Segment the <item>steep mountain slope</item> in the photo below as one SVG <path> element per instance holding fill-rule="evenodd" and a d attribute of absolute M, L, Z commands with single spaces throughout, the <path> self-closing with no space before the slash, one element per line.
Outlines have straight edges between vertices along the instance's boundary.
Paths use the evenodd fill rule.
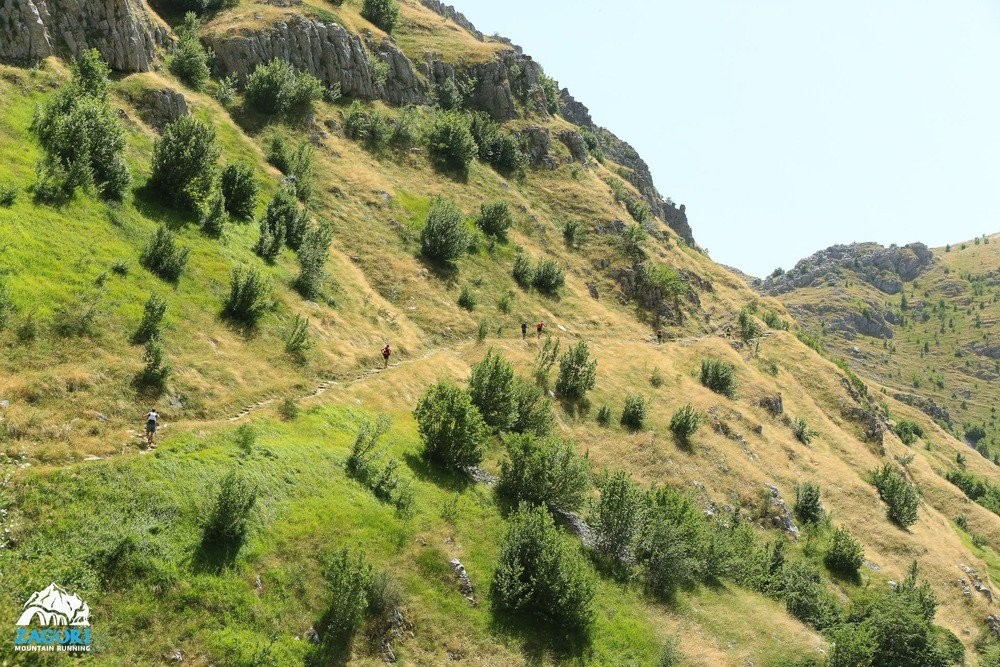
<path fill-rule="evenodd" d="M 673 637 L 684 664 L 820 664 L 835 646 L 835 632 L 794 605 L 778 553 L 823 572 L 807 590 L 840 613 L 849 598 L 886 594 L 915 561 L 939 602 L 934 622 L 956 636 L 973 664 L 988 645 L 992 579 L 1000 576 L 998 517 L 943 478 L 968 446 L 893 394 L 891 378 L 863 383 L 780 326 L 792 320 L 779 301 L 759 294 L 696 249 L 684 209 L 659 196 L 643 159 L 611 133 L 593 125 L 586 110 L 507 40 L 481 36 L 453 11 L 431 0 L 404 3 L 391 37 L 361 16 L 361 2 L 241 3 L 206 16 L 198 37 L 216 53 L 214 77 L 199 93 L 161 66 L 173 56 L 163 51 L 150 68 L 116 64 L 104 40 L 0 55 L 13 60 L 47 57 L 36 66 L 0 65 L 0 184 L 16 188 L 13 202 L 0 208 L 0 270 L 5 321 L 0 342 L 0 617 L 15 619 L 32 593 L 54 583 L 87 602 L 96 643 L 87 660 L 99 664 L 365 664 L 397 659 L 406 664 L 656 664 Z M 736 571 L 751 568 L 749 551 L 723 556 L 725 539 L 698 548 L 719 548 L 720 572 L 694 577 L 667 599 L 648 592 L 637 569 L 625 577 L 595 556 L 581 519 L 595 523 L 596 492 L 561 524 L 559 540 L 595 580 L 593 632 L 582 648 L 543 626 L 495 613 L 491 585 L 517 505 L 488 483 L 503 470 L 509 438 L 492 437 L 474 478 L 426 462 L 413 409 L 427 388 L 443 377 L 463 385 L 490 348 L 506 356 L 520 375 L 532 377 L 547 338 L 520 335 L 520 323 L 542 322 L 564 350 L 582 340 L 598 363 L 596 384 L 584 402 L 553 393 L 554 432 L 588 460 L 594 475 L 621 468 L 640 484 L 668 485 L 689 495 L 705 538 L 750 530 L 774 577 L 756 584 Z M 66 87 L 71 75 L 60 55 L 89 46 L 117 67 L 108 99 L 125 126 L 125 157 L 134 181 L 122 204 L 109 204 L 85 187 L 57 206 L 43 201 L 36 165 L 45 155 L 31 127 L 35 109 Z M 253 222 L 228 221 L 218 239 L 199 228 L 200 216 L 164 202 L 149 177 L 154 145 L 170 121 L 188 113 L 215 129 L 221 165 L 246 162 L 262 185 Z M 265 207 L 287 179 L 272 165 L 275 142 L 314 150 L 307 202 L 310 217 L 333 231 L 321 296 L 307 301 L 295 289 L 300 259 L 287 247 L 269 264 L 254 252 Z M 462 174 L 436 168 L 427 136 L 442 118 L 443 90 L 459 90 L 459 114 L 482 110 L 516 138 L 528 163 L 506 176 L 478 158 Z M 425 220 L 438 194 L 455 201 L 471 233 L 481 204 L 502 198 L 514 214 L 507 241 L 475 233 L 469 249 L 450 265 L 428 260 L 420 250 Z M 330 92 L 300 115 L 271 116 L 252 109 L 242 93 L 219 94 L 274 57 L 311 73 Z M 331 637 L 349 587 L 334 574 L 344 547 L 390 577 L 380 614 L 370 613 L 359 636 L 332 653 Z M 385 502 L 350 473 L 348 461 L 358 428 L 381 413 L 392 419 L 383 457 L 394 457 L 411 502 Z M 868 561 L 856 576 L 835 576 L 821 567 L 832 536 L 831 525 L 808 528 L 789 511 L 801 481 L 817 482 L 831 524 L 851 530 Z M 258 490 L 247 539 L 230 555 L 205 546 L 222 480 L 235 470 Z M 220 316 L 235 267 L 254 267 L 270 282 L 273 303 L 255 328 L 237 327 Z M 131 339 L 153 292 L 167 303 L 161 341 L 172 370 L 160 392 L 137 383 L 144 350 Z M 886 462 L 922 491 L 917 520 L 904 530 L 890 522 L 869 473 Z M 174 231 L 190 258 L 176 283 L 165 282 L 139 264 L 140 254 L 160 224 Z M 519 286 L 511 275 L 521 254 L 563 268 L 566 284 L 554 294 Z M 378 115 L 384 128 L 410 128 L 411 140 L 378 145 L 347 136 L 358 114 Z M 703 386 L 698 373 L 707 358 L 733 364 L 737 390 L 728 398 Z M 147 26 L 180 25 L 179 3 L 127 3 Z M 706 420 L 685 447 L 670 434 L 673 414 L 688 403 Z M 142 449 L 136 429 L 150 404 L 164 415 L 163 440 L 155 450 Z M 922 425 L 924 446 L 906 445 L 887 427 L 887 414 Z M 617 425 L 629 394 L 646 398 L 646 418 L 638 430 Z M 312 347 L 300 355 L 285 350 L 297 316 L 307 318 Z M 996 468 L 985 458 L 969 456 L 964 470 L 989 480 Z M 389 341 L 393 362 L 382 370 L 378 350 Z M 13 663 L 26 656 L 3 643 L 0 654 Z M 609 425 L 596 422 L 605 405 L 615 414 Z M 158 49 L 174 44 L 165 27 Z"/>

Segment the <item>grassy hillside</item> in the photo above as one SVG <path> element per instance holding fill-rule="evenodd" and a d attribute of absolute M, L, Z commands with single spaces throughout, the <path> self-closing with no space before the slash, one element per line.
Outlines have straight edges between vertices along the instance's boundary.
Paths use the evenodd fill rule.
<path fill-rule="evenodd" d="M 526 168 L 506 177 L 477 158 L 460 176 L 434 168 L 426 136 L 441 114 L 430 106 L 406 110 L 349 100 L 317 101 L 299 117 L 266 116 L 249 108 L 240 92 L 226 105 L 217 101 L 218 79 L 197 93 L 165 71 L 113 77 L 109 101 L 124 123 L 132 185 L 122 204 L 109 204 L 85 188 L 57 206 L 36 198 L 41 147 L 31 128 L 34 112 L 71 79 L 66 63 L 52 59 L 33 69 L 0 66 L 0 185 L 16 188 L 14 203 L 0 208 L 0 270 L 10 311 L 0 335 L 0 614 L 13 620 L 30 594 L 54 581 L 89 602 L 94 634 L 92 664 L 380 664 L 391 652 L 401 664 L 822 665 L 840 641 L 850 600 L 894 599 L 888 581 L 903 582 L 913 561 L 938 602 L 934 622 L 964 646 L 969 665 L 991 646 L 982 620 L 995 609 L 983 594 L 955 585 L 973 567 L 988 587 L 1000 574 L 999 518 L 943 477 L 951 470 L 995 480 L 995 466 L 925 415 L 891 396 L 911 378 L 865 372 L 867 386 L 802 342 L 782 304 L 759 295 L 652 217 L 642 222 L 643 238 L 628 238 L 633 188 L 612 191 L 624 171 L 596 151 L 583 162 L 553 140 L 550 168 Z M 603 563 L 560 512 L 558 542 L 594 582 L 592 632 L 577 646 L 543 624 L 497 614 L 490 589 L 508 530 L 518 518 L 516 503 L 488 480 L 503 473 L 510 436 L 490 435 L 477 480 L 426 461 L 413 410 L 428 387 L 445 378 L 463 386 L 490 348 L 510 360 L 518 375 L 531 379 L 546 338 L 520 336 L 520 323 L 541 321 L 562 351 L 583 340 L 597 363 L 596 385 L 581 402 L 554 392 L 558 366 L 539 382 L 553 399 L 553 432 L 586 461 L 591 478 L 620 469 L 644 489 L 653 484 L 679 490 L 695 510 L 668 545 L 698 541 L 698 549 L 718 549 L 719 573 L 692 576 L 670 596 L 651 593 L 639 566 Z M 168 87 L 181 91 L 193 116 L 215 128 L 222 164 L 247 162 L 262 185 L 253 221 L 229 220 L 220 239 L 203 232 L 197 215 L 167 203 L 147 181 L 158 131 L 148 116 L 147 93 Z M 260 218 L 283 177 L 267 160 L 275 138 L 314 149 L 309 216 L 334 232 L 321 297 L 306 301 L 294 288 L 300 260 L 286 247 L 271 264 L 254 254 Z M 417 3 L 404 2 L 395 38 L 411 60 L 430 50 L 457 64 L 487 61 L 502 43 L 481 41 Z M 359 634 L 335 652 L 325 637 L 343 614 L 337 555 L 346 547 L 391 583 L 369 602 Z M 311 13 L 355 32 L 374 31 L 351 1 L 280 8 L 246 3 L 210 18 L 203 31 L 253 30 L 292 12 Z M 389 416 L 382 463 L 394 458 L 405 495 L 381 499 L 349 472 L 348 458 L 363 422 Z M 206 542 L 206 526 L 228 475 L 236 470 L 256 491 L 245 540 L 229 551 Z M 458 204 L 474 242 L 450 266 L 423 257 L 420 238 L 433 199 L 441 195 Z M 273 303 L 255 329 L 235 326 L 220 314 L 235 267 L 254 267 L 268 279 Z M 150 294 L 167 302 L 161 342 L 172 371 L 158 391 L 136 384 L 144 349 L 131 341 Z M 869 473 L 888 462 L 921 492 L 916 522 L 903 529 L 890 522 Z M 346 119 L 358 109 L 413 124 L 414 146 L 373 148 L 345 136 Z M 172 229 L 191 256 L 177 284 L 165 282 L 139 264 L 140 254 L 159 224 Z M 555 295 L 520 287 L 511 276 L 517 253 L 563 267 L 566 283 Z M 823 565 L 836 527 L 848 528 L 863 549 L 865 564 L 853 577 L 835 574 Z M 789 580 L 799 563 L 818 573 L 806 597 L 824 601 L 831 617 L 820 623 L 794 605 Z M 482 203 L 506 200 L 515 218 L 507 240 L 492 240 L 474 230 Z M 890 430 L 881 441 L 865 436 L 866 423 L 885 413 L 921 425 L 924 436 L 908 446 Z M 797 484 L 818 483 L 827 519 L 812 527 L 792 516 Z M 708 358 L 733 365 L 736 391 L 728 398 L 702 385 L 699 372 Z M 565 119 L 524 109 L 503 130 L 575 130 Z M 686 446 L 671 434 L 672 416 L 688 403 L 704 420 Z M 141 446 L 142 417 L 154 405 L 165 421 L 155 450 Z M 285 349 L 296 316 L 308 318 L 311 347 L 301 356 Z M 618 422 L 629 395 L 645 399 L 645 420 L 631 431 Z M 633 291 L 640 264 L 668 278 L 654 290 Z M 17 653 L 0 643 L 3 663 L 49 664 L 59 658 Z M 573 516 L 595 525 L 600 496 L 591 488 Z M 912 308 L 939 285 L 928 274 L 906 290 Z M 475 601 L 466 598 L 449 560 L 465 565 Z M 980 338 L 948 333 L 937 356 Z M 990 399 L 969 401 L 968 418 L 983 421 Z M 984 268 L 954 264 L 941 283 Z M 912 325 L 892 343 L 915 338 L 934 321 Z M 765 582 L 744 574 L 768 566 L 751 556 L 775 563 Z M 725 551 L 742 534 L 754 553 Z M 642 297 L 665 302 L 657 323 Z M 395 352 L 383 370 L 379 350 L 388 341 Z M 944 253 L 939 270 L 971 248 Z M 457 303 L 463 290 L 475 296 L 472 310 Z M 951 310 L 958 330 L 973 313 Z M 597 423 L 606 405 L 611 423 Z"/>

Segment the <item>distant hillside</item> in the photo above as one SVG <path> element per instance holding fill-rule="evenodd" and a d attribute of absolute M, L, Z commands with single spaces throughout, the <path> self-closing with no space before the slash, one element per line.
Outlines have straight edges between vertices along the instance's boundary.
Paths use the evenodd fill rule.
<path fill-rule="evenodd" d="M 0 617 L 18 619 L 29 601 L 56 589 L 86 612 L 94 643 L 82 661 L 100 665 L 525 665 L 996 665 L 1000 644 L 993 582 L 1000 581 L 1000 497 L 995 464 L 964 443 L 981 423 L 986 445 L 995 437 L 991 329 L 996 315 L 996 237 L 960 248 L 837 248 L 763 284 L 777 295 L 761 294 L 696 248 L 685 208 L 661 196 L 639 152 L 592 122 L 587 109 L 506 38 L 484 36 L 457 11 L 434 0 L 255 1 L 187 0 L 29 0 L 0 8 L 0 358 Z M 5 641 L 0 664 L 47 664 L 63 657 L 24 652 Z"/>

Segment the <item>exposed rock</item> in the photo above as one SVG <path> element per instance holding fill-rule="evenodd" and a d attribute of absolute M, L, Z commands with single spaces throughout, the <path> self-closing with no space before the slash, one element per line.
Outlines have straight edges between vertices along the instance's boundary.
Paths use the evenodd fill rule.
<path fill-rule="evenodd" d="M 792 270 L 769 277 L 754 285 L 766 294 L 779 295 L 800 288 L 836 284 L 850 274 L 888 294 L 896 294 L 901 290 L 904 282 L 912 281 L 932 264 L 933 252 L 921 243 L 913 243 L 901 247 L 894 245 L 886 247 L 876 243 L 857 243 L 846 245 L 834 245 L 798 262 Z"/>
<path fill-rule="evenodd" d="M 992 345 L 979 342 L 975 342 L 970 345 L 971 351 L 975 354 L 993 359 L 1000 359 L 1000 345 Z"/>
<path fill-rule="evenodd" d="M 153 70 L 157 47 L 167 45 L 170 40 L 168 33 L 150 14 L 142 0 L 0 0 L 0 60 L 31 64 L 52 55 L 78 55 L 90 48 L 96 48 L 113 70 L 132 72 Z"/>
<path fill-rule="evenodd" d="M 772 484 L 766 483 L 764 485 L 769 491 L 769 500 L 771 512 L 771 519 L 775 526 L 783 530 L 796 537 L 798 536 L 799 530 L 792 517 L 792 513 L 781 496 L 778 488 Z"/>
<path fill-rule="evenodd" d="M 530 164 L 535 167 L 547 167 L 552 168 L 556 167 L 554 158 L 549 153 L 551 146 L 551 137 L 548 129 L 538 126 L 529 126 L 519 134 L 522 138 L 524 145 Z"/>
<path fill-rule="evenodd" d="M 453 558 L 450 563 L 456 576 L 459 580 L 460 590 L 461 594 L 475 607 L 477 603 L 474 593 L 471 581 L 466 570 L 458 558 Z"/>
<path fill-rule="evenodd" d="M 144 121 L 161 132 L 168 124 L 189 113 L 185 97 L 179 92 L 171 88 L 146 90 L 137 104 L 139 112 Z"/>
<path fill-rule="evenodd" d="M 589 548 L 593 548 L 597 542 L 592 530 L 583 518 L 574 512 L 557 508 L 553 508 L 553 513 L 563 521 L 564 521 L 570 533 L 579 538 L 584 546 Z"/>
<path fill-rule="evenodd" d="M 564 130 L 557 135 L 559 140 L 566 145 L 575 161 L 585 164 L 589 161 L 589 154 L 587 145 L 583 137 L 579 132 L 571 130 Z"/>
<path fill-rule="evenodd" d="M 484 36 L 462 13 L 457 11 L 453 6 L 447 5 L 437 0 L 420 0 L 421 4 L 429 9 L 442 16 L 451 20 L 474 36 L 480 41 L 484 41 Z"/>
<path fill-rule="evenodd" d="M 989 631 L 996 639 L 1000 639 L 1000 615 L 988 615 L 985 620 Z"/>
<path fill-rule="evenodd" d="M 894 393 L 893 397 L 898 400 L 920 410 L 937 421 L 943 422 L 950 427 L 952 426 L 952 419 L 948 410 L 936 403 L 933 399 L 917 395 L 902 393 Z"/>
<path fill-rule="evenodd" d="M 318 632 L 315 628 L 311 626 L 306 632 L 305 635 L 306 639 L 311 643 L 318 644 L 322 641 Z"/>
<path fill-rule="evenodd" d="M 206 36 L 204 42 L 216 53 L 216 66 L 223 74 L 232 74 L 243 80 L 259 65 L 277 58 L 313 75 L 328 86 L 340 85 L 341 93 L 347 96 L 368 100 L 380 97 L 397 104 L 426 102 L 426 87 L 417 76 L 412 64 L 391 42 L 385 41 L 373 48 L 379 58 L 389 64 L 389 74 L 384 86 L 379 86 L 373 79 L 370 56 L 360 38 L 336 23 L 311 20 L 296 16 L 272 25 L 271 30 L 257 31 L 248 30 Z"/>

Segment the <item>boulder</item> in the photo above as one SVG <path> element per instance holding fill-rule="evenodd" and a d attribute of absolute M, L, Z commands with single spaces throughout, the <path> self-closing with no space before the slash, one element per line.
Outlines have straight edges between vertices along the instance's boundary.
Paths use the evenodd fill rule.
<path fill-rule="evenodd" d="M 589 152 L 586 142 L 583 137 L 579 132 L 572 130 L 563 130 L 556 136 L 569 150 L 574 161 L 586 164 L 589 160 Z"/>
<path fill-rule="evenodd" d="M 138 103 L 138 111 L 143 120 L 160 132 L 170 123 L 184 116 L 188 115 L 189 111 L 185 97 L 175 89 L 167 87 L 162 89 L 152 89 L 144 92 Z"/>

